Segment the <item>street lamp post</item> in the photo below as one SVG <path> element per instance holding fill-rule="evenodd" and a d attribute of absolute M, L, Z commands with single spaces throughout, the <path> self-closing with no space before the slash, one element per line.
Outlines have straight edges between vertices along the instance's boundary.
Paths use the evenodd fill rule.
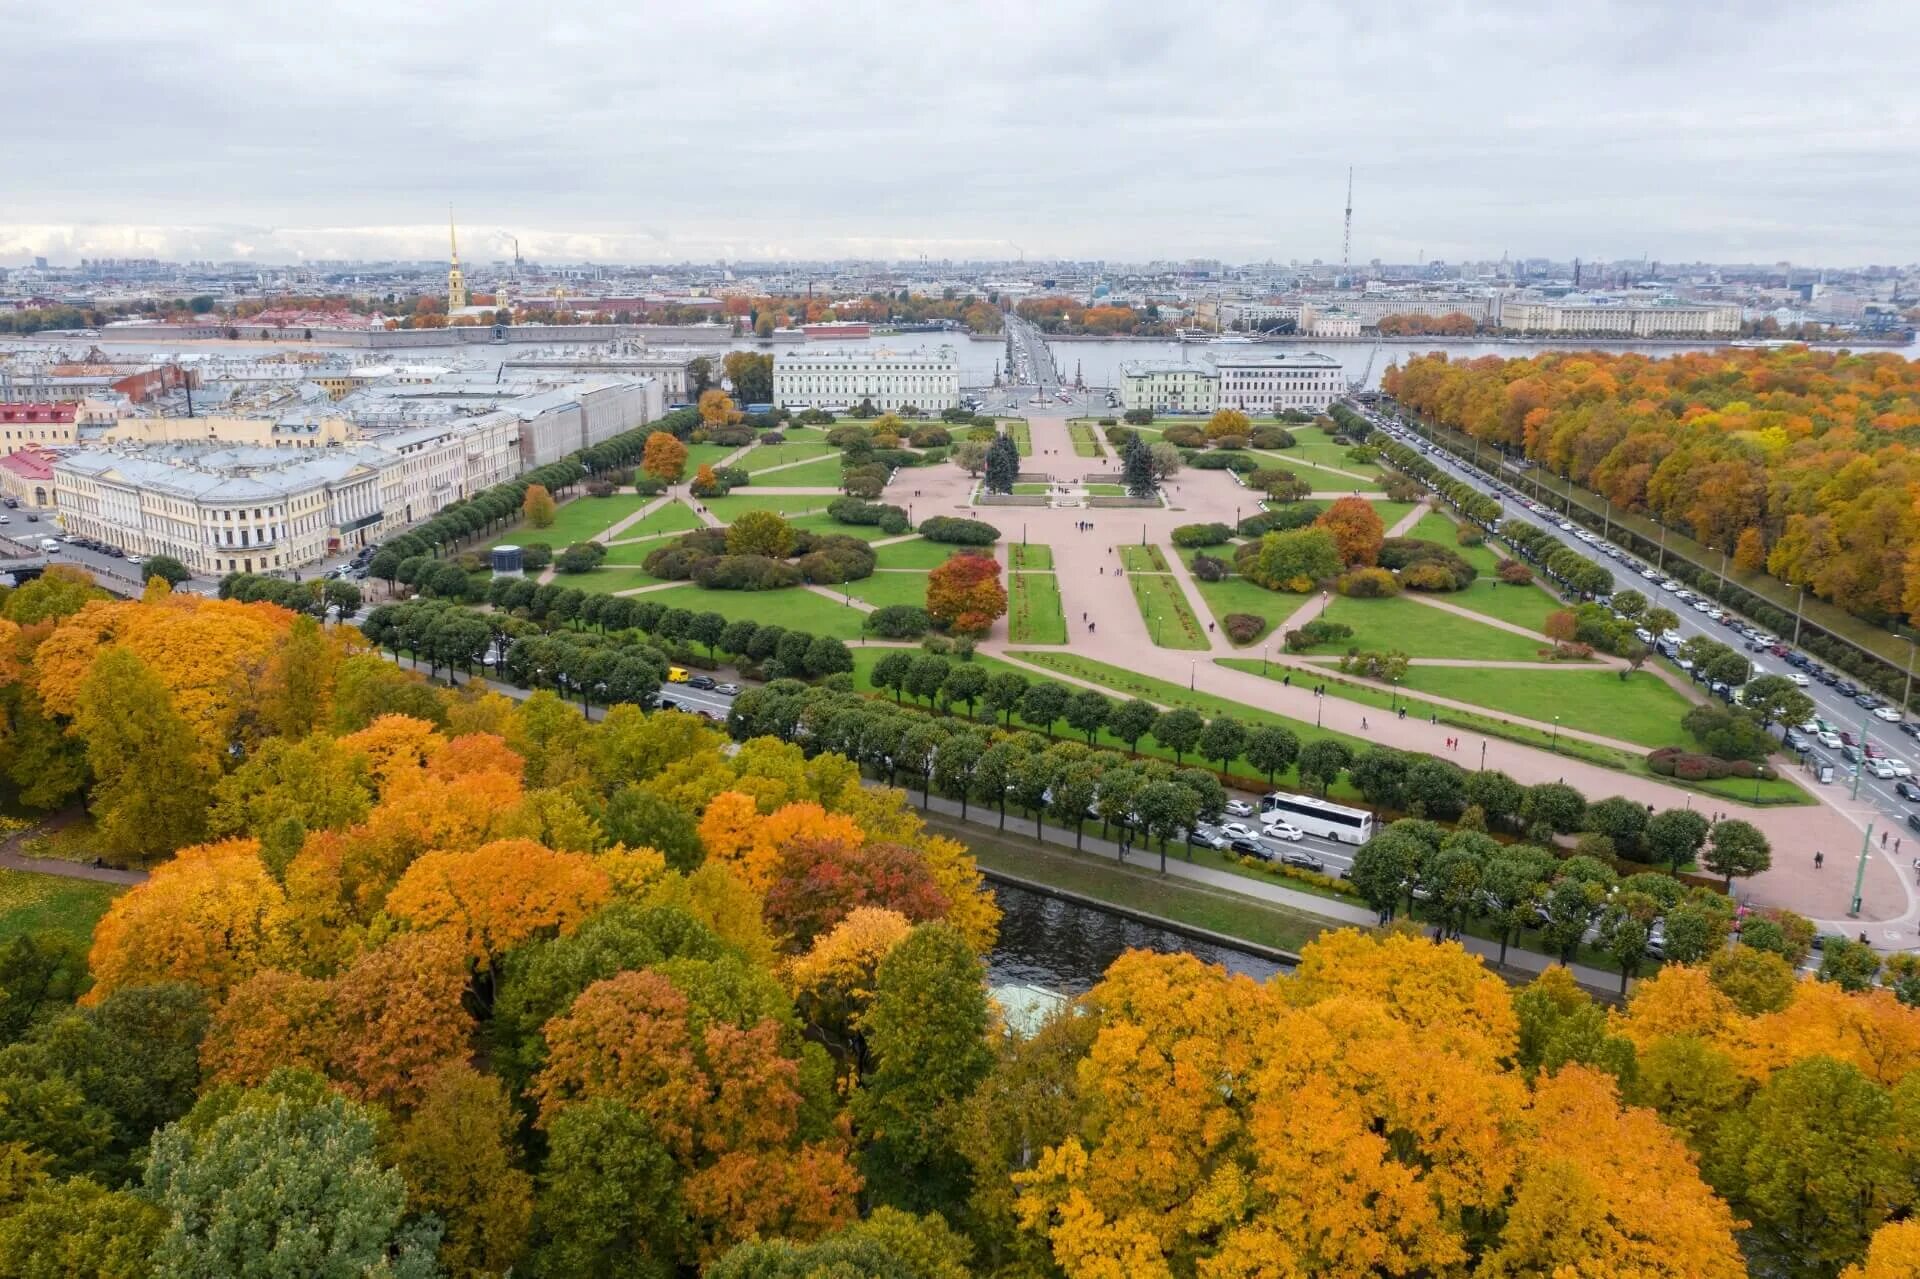
<path fill-rule="evenodd" d="M 1551 744 L 1551 748 L 1554 753 L 1557 753 L 1557 736 L 1560 717 L 1556 714 L 1553 718 L 1553 730 Z"/>
<path fill-rule="evenodd" d="M 1195 691 L 1197 679 L 1197 659 L 1190 661 L 1190 691 Z"/>
<path fill-rule="evenodd" d="M 1480 772 L 1485 772 L 1486 759 L 1487 741 L 1483 739 L 1481 746 Z"/>
<path fill-rule="evenodd" d="M 1799 588 L 1794 612 L 1795 616 L 1795 626 L 1791 643 L 1798 647 L 1802 621 L 1801 609 L 1804 603 L 1805 589 L 1803 584 Z"/>
<path fill-rule="evenodd" d="M 1869 822 L 1866 828 L 1856 871 L 1855 884 L 1848 914 L 1850 918 L 1857 918 L 1862 908 L 1864 876 L 1870 852 L 1873 829 L 1873 823 Z"/>
<path fill-rule="evenodd" d="M 1160 616 L 1156 613 L 1153 619 L 1153 637 L 1154 643 L 1157 647 L 1159 643 L 1159 634 Z"/>
<path fill-rule="evenodd" d="M 1269 646 L 1263 646 L 1262 653 L 1262 673 L 1264 677 L 1268 672 L 1268 660 Z"/>

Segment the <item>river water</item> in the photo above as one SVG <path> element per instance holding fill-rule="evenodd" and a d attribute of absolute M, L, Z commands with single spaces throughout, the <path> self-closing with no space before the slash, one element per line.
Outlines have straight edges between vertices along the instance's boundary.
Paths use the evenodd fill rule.
<path fill-rule="evenodd" d="M 1208 963 L 1263 980 L 1282 970 L 1278 964 L 1252 954 L 1195 940 L 1103 911 L 1007 885 L 993 884 L 991 888 L 1003 913 L 998 941 L 987 962 L 991 985 L 1015 983 L 1037 985 L 1062 994 L 1078 995 L 1097 983 L 1106 968 L 1128 949 L 1144 949 L 1167 953 L 1188 952 Z"/>

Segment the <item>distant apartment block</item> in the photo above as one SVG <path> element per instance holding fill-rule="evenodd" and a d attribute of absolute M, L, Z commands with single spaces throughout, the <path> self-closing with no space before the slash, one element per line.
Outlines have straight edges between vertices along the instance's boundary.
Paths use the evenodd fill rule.
<path fill-rule="evenodd" d="M 868 401 L 884 412 L 910 407 L 936 412 L 959 404 L 960 366 L 953 348 L 944 346 L 930 352 L 853 351 L 776 353 L 773 374 L 773 393 L 776 404 L 792 408 L 855 408 Z"/>

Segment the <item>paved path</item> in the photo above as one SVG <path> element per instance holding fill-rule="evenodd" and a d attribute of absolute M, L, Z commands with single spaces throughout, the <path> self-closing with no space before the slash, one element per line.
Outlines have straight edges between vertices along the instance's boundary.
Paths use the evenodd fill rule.
<path fill-rule="evenodd" d="M 0 868 L 88 881 L 124 885 L 139 884 L 148 878 L 148 871 L 123 869 L 61 859 L 26 856 L 20 850 L 27 840 L 67 827 L 80 818 L 82 811 L 78 807 L 57 812 L 33 826 L 17 832 L 0 842 Z"/>

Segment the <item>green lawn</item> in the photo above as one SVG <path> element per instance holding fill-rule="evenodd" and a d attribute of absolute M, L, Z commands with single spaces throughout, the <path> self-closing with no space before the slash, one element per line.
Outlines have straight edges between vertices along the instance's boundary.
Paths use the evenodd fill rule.
<path fill-rule="evenodd" d="M 1417 658 L 1478 659 L 1492 661 L 1540 661 L 1539 650 L 1551 646 L 1543 637 L 1537 641 L 1428 605 L 1404 595 L 1383 599 L 1354 599 L 1335 595 L 1321 617 L 1353 627 L 1354 637 L 1312 651 L 1315 656 L 1339 656 L 1352 647 L 1364 651 L 1398 651 Z M 1459 593 L 1445 596 L 1451 602 Z"/>
<path fill-rule="evenodd" d="M 1535 631 L 1543 631 L 1548 615 L 1565 607 L 1542 589 L 1535 585 L 1518 586 L 1501 583 L 1490 574 L 1484 574 L 1465 590 L 1446 594 L 1443 598 L 1451 604 Z"/>
<path fill-rule="evenodd" d="M 1335 469 L 1318 465 L 1300 454 L 1298 450 L 1266 450 L 1250 449 L 1246 451 L 1261 459 L 1263 466 L 1275 466 L 1292 471 L 1316 491 L 1360 492 L 1365 493 L 1382 491 L 1384 484 L 1378 476 L 1369 474 L 1357 479 L 1352 475 L 1336 473 Z"/>
<path fill-rule="evenodd" d="M 1118 546 L 1119 557 L 1122 568 L 1129 572 L 1152 572 L 1163 573 L 1171 571 L 1158 545 L 1130 543 Z"/>
<path fill-rule="evenodd" d="M 1019 456 L 1027 457 L 1032 455 L 1032 449 L 1029 424 L 1023 419 L 1007 423 L 1006 432 L 1014 441 Z"/>
<path fill-rule="evenodd" d="M 608 546 L 605 566 L 636 566 L 642 564 L 648 555 L 659 548 L 672 544 L 678 533 L 656 535 L 642 540 L 617 542 Z"/>
<path fill-rule="evenodd" d="M 1054 566 L 1050 546 L 1042 544 L 1027 544 L 1013 543 L 1008 546 L 1011 570 L 1033 570 L 1050 571 Z"/>
<path fill-rule="evenodd" d="M 1088 423 L 1076 421 L 1069 423 L 1069 430 L 1074 450 L 1076 456 L 1094 458 L 1105 456 L 1098 440 L 1095 427 Z"/>
<path fill-rule="evenodd" d="M 1613 670 L 1524 670 L 1459 667 L 1411 667 L 1402 686 L 1551 724 L 1556 714 L 1562 723 L 1601 735 L 1653 748 L 1690 744 L 1679 724 L 1692 703 L 1650 672 L 1639 672 L 1622 681 Z"/>
<path fill-rule="evenodd" d="M 818 535 L 834 535 L 851 537 L 870 542 L 891 536 L 875 525 L 858 525 L 843 523 L 834 519 L 831 515 L 821 513 L 801 516 L 790 520 L 791 525 L 796 529 L 809 531 Z"/>
<path fill-rule="evenodd" d="M 1461 525 L 1445 512 L 1434 510 L 1423 516 L 1415 525 L 1407 536 L 1435 542 L 1457 553 L 1478 571 L 1483 578 L 1490 577 L 1495 573 L 1500 556 L 1486 544 L 1470 547 L 1458 544 L 1458 533 Z"/>
<path fill-rule="evenodd" d="M 785 515 L 818 511 L 823 512 L 831 500 L 831 496 L 789 495 L 731 495 L 704 500 L 701 504 L 723 523 L 729 523 L 750 511 L 770 510 Z"/>
<path fill-rule="evenodd" d="M 840 451 L 825 443 L 789 442 L 781 444 L 754 446 L 738 464 L 750 473 L 757 473 L 777 466 L 805 462 L 831 454 L 836 455 Z"/>
<path fill-rule="evenodd" d="M 1106 483 L 1089 483 L 1084 486 L 1085 492 L 1091 496 L 1125 497 L 1129 495 L 1126 485 Z"/>
<path fill-rule="evenodd" d="M 1169 574 L 1130 573 L 1128 579 L 1133 595 L 1156 646 L 1185 650 L 1203 650 L 1209 647 L 1205 629 L 1194 615 L 1176 579 Z"/>
<path fill-rule="evenodd" d="M 818 488 L 838 490 L 842 481 L 843 465 L 836 451 L 834 456 L 828 456 L 758 477 L 757 482 L 766 487 L 793 488 Z"/>
<path fill-rule="evenodd" d="M 33 932 L 56 932 L 84 945 L 89 943 L 94 927 L 115 896 L 124 890 L 123 886 L 55 875 L 0 869 L 0 944 Z"/>
<path fill-rule="evenodd" d="M 662 533 L 686 531 L 701 527 L 702 522 L 697 514 L 685 503 L 675 500 L 621 530 L 616 536 L 621 540 L 644 537 Z"/>
<path fill-rule="evenodd" d="M 1015 483 L 1012 488 L 1012 495 L 1039 495 L 1044 496 L 1050 494 L 1053 489 L 1053 485 L 1049 483 L 1029 483 Z"/>
<path fill-rule="evenodd" d="M 759 592 L 706 590 L 690 583 L 647 595 L 669 608 L 685 608 L 695 612 L 717 612 L 730 620 L 749 620 L 762 624 L 776 624 L 790 629 L 835 636 L 850 641 L 859 638 L 863 611 L 801 587 Z"/>
<path fill-rule="evenodd" d="M 874 548 L 878 557 L 878 566 L 882 568 L 898 568 L 931 569 L 945 562 L 958 548 L 948 544 L 933 542 L 916 536 L 906 540 Z"/>
<path fill-rule="evenodd" d="M 1067 642 L 1067 629 L 1057 580 L 1053 574 L 1038 572 L 1016 572 L 1011 575 L 1009 610 L 1010 639 L 1015 643 L 1063 644 Z"/>
<path fill-rule="evenodd" d="M 925 607 L 928 575 L 924 572 L 877 572 L 870 577 L 844 584 L 845 591 L 855 599 L 864 601 L 878 608 L 893 605 L 909 605 Z M 827 588 L 839 592 L 842 588 L 838 584 Z"/>
<path fill-rule="evenodd" d="M 692 479 L 701 465 L 718 466 L 722 460 L 730 455 L 741 451 L 741 446 L 701 443 L 688 445 L 688 455 L 685 465 L 685 478 Z"/>
<path fill-rule="evenodd" d="M 557 550 L 575 542 L 590 540 L 655 499 L 629 493 L 618 493 L 606 498 L 583 496 L 567 501 L 558 508 L 553 522 L 548 528 L 536 529 L 523 522 L 497 538 L 492 544 L 524 545 L 531 542 L 545 542 Z"/>
<path fill-rule="evenodd" d="M 1195 584 L 1208 609 L 1224 631 L 1227 615 L 1237 613 L 1263 617 L 1268 624 L 1249 644 L 1258 643 L 1279 623 L 1305 603 L 1306 596 L 1270 591 L 1236 574 L 1216 583 L 1195 579 Z M 1211 548 L 1210 553 L 1229 560 L 1231 547 Z"/>
<path fill-rule="evenodd" d="M 638 567 L 610 567 L 604 566 L 582 575 L 556 574 L 555 584 L 581 590 L 588 593 L 611 594 L 638 587 L 658 585 L 667 580 L 651 576 Z"/>
<path fill-rule="evenodd" d="M 1381 518 L 1385 530 L 1390 530 L 1415 509 L 1417 503 L 1392 502 L 1388 501 L 1376 501 L 1372 503 L 1375 513 Z"/>

